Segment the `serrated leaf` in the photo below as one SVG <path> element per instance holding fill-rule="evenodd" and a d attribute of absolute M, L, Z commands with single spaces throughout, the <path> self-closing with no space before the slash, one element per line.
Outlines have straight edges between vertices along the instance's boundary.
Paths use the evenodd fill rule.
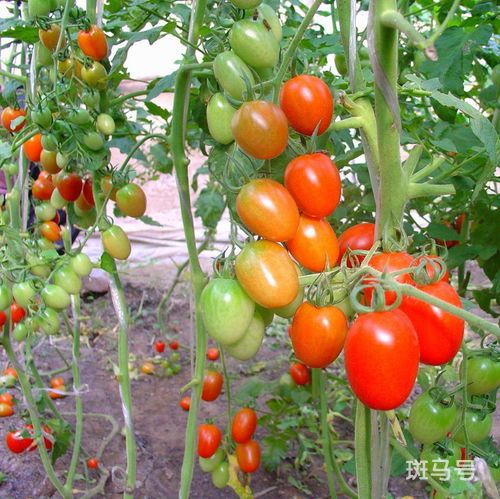
<path fill-rule="evenodd" d="M 143 216 L 138 219 L 140 220 L 147 225 L 154 226 L 162 227 L 163 225 L 157 221 L 146 215 Z"/>
<path fill-rule="evenodd" d="M 195 215 L 201 218 L 205 227 L 210 228 L 216 228 L 219 221 L 225 208 L 225 201 L 223 196 L 219 190 L 213 185 L 212 186 L 208 186 L 201 191 L 195 203 Z"/>
<path fill-rule="evenodd" d="M 154 80 L 156 81 L 149 91 L 147 95 L 145 100 L 149 101 L 157 97 L 168 89 L 170 89 L 175 85 L 175 81 L 177 73 L 178 72 L 174 72 L 158 80 Z"/>
<path fill-rule="evenodd" d="M 166 121 L 170 118 L 170 113 L 167 109 L 163 108 L 156 104 L 152 102 L 147 102 L 147 100 L 144 104 L 150 113 L 161 118 Z"/>

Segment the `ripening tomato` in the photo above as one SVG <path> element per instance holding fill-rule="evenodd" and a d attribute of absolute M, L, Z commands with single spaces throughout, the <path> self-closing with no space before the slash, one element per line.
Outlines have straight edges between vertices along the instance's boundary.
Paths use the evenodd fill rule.
<path fill-rule="evenodd" d="M 339 244 L 339 255 L 337 264 L 340 265 L 342 259 L 348 248 L 352 251 L 360 250 L 369 251 L 375 242 L 375 224 L 371 223 L 361 223 L 353 226 L 344 231 L 340 236 L 338 240 Z M 350 269 L 353 264 L 360 266 L 364 259 L 364 256 L 354 255 L 347 259 L 347 265 Z"/>
<path fill-rule="evenodd" d="M 26 122 L 26 110 L 16 109 L 11 107 L 7 107 L 2 110 L 1 119 L 0 117 L 3 126 L 6 130 L 12 133 L 18 132 L 25 126 Z"/>
<path fill-rule="evenodd" d="M 55 242 L 61 240 L 61 229 L 58 224 L 52 221 L 48 221 L 43 223 L 40 228 L 41 235 L 50 241 Z"/>
<path fill-rule="evenodd" d="M 262 317 L 256 309 L 254 316 L 242 338 L 235 343 L 225 347 L 225 349 L 230 356 L 238 360 L 245 361 L 254 357 L 260 349 L 264 338 L 265 326 Z"/>
<path fill-rule="evenodd" d="M 65 393 L 59 393 L 62 392 L 66 392 L 65 385 L 60 385 L 53 390 L 49 390 L 48 393 L 49 397 L 53 400 L 54 400 L 67 397 Z"/>
<path fill-rule="evenodd" d="M 154 345 L 154 347 L 157 353 L 163 353 L 165 350 L 166 344 L 162 341 L 156 341 Z"/>
<path fill-rule="evenodd" d="M 12 302 L 10 309 L 11 319 L 13 323 L 18 323 L 22 320 L 23 320 L 26 315 L 26 311 L 19 305 L 15 302 Z"/>
<path fill-rule="evenodd" d="M 294 264 L 283 247 L 273 241 L 259 240 L 247 244 L 236 258 L 235 270 L 238 281 L 251 298 L 260 305 L 266 308 L 273 308 L 282 307 L 291 303 L 297 296 L 299 289 L 298 275 Z"/>
<path fill-rule="evenodd" d="M 331 226 L 326 219 L 318 219 L 301 214 L 297 231 L 294 237 L 285 243 L 287 248 L 294 258 L 305 268 L 313 272 L 322 272 L 328 267 L 333 267 L 336 263 L 338 258 L 339 248 L 337 238 Z"/>
<path fill-rule="evenodd" d="M 33 439 L 28 437 L 26 438 L 21 435 L 25 432 L 22 430 L 15 431 L 11 431 L 7 432 L 5 439 L 6 445 L 9 450 L 14 453 L 22 453 L 26 451 L 33 443 Z"/>
<path fill-rule="evenodd" d="M 206 355 L 207 359 L 211 361 L 215 361 L 219 359 L 220 353 L 218 348 L 214 347 L 210 348 L 208 348 L 207 351 Z"/>
<path fill-rule="evenodd" d="M 254 440 L 249 440 L 248 442 L 242 443 L 237 444 L 236 449 L 236 453 L 238 464 L 242 471 L 246 473 L 253 473 L 259 468 L 260 464 L 260 445 Z"/>
<path fill-rule="evenodd" d="M 8 367 L 3 371 L 3 375 L 10 376 L 16 379 L 18 378 L 18 375 L 16 371 L 13 367 Z"/>
<path fill-rule="evenodd" d="M 310 381 L 310 372 L 308 368 L 303 364 L 297 362 L 290 365 L 289 373 L 292 379 L 295 384 L 300 386 L 308 384 Z"/>
<path fill-rule="evenodd" d="M 400 308 L 409 318 L 413 324 L 418 335 L 420 347 L 421 362 L 431 365 L 442 365 L 452 360 L 460 348 L 464 333 L 464 320 L 432 305 L 411 296 L 404 296 Z M 460 297 L 451 285 L 445 282 L 440 281 L 432 284 L 417 286 L 418 289 L 430 295 L 462 309 Z"/>
<path fill-rule="evenodd" d="M 191 398 L 190 396 L 185 396 L 179 401 L 179 405 L 184 411 L 188 411 L 190 410 Z"/>
<path fill-rule="evenodd" d="M 88 178 L 84 180 L 84 181 L 82 189 L 82 193 L 85 200 L 90 206 L 95 206 L 95 202 L 93 194 L 93 183 L 91 178 Z"/>
<path fill-rule="evenodd" d="M 203 381 L 203 385 L 201 398 L 205 401 L 212 401 L 216 400 L 219 396 L 222 390 L 223 382 L 223 377 L 220 373 L 216 371 L 210 370 L 205 373 Z"/>
<path fill-rule="evenodd" d="M 390 311 L 374 312 L 360 315 L 351 326 L 348 332 L 344 348 L 345 367 L 348 380 L 355 394 L 363 404 L 372 409 L 381 410 L 391 410 L 397 408 L 405 401 L 412 391 L 418 371 L 420 353 L 417 333 L 411 322 L 405 314 L 396 308 Z"/>
<path fill-rule="evenodd" d="M 241 444 L 248 442 L 255 433 L 257 425 L 257 416 L 254 410 L 247 408 L 242 408 L 234 416 L 231 429 L 232 438 L 236 443 Z"/>
<path fill-rule="evenodd" d="M 0 395 L 0 403 L 4 404 L 13 405 L 15 404 L 13 396 L 10 393 L 6 392 L 1 394 Z"/>
<path fill-rule="evenodd" d="M 211 457 L 217 450 L 220 444 L 222 438 L 222 434 L 219 428 L 212 424 L 201 424 L 198 428 L 198 454 L 200 457 L 207 458 Z"/>
<path fill-rule="evenodd" d="M 87 467 L 90 469 L 97 469 L 99 466 L 99 461 L 97 458 L 93 457 L 94 458 L 89 458 L 87 461 Z"/>
<path fill-rule="evenodd" d="M 315 368 L 324 368 L 334 361 L 342 351 L 348 328 L 348 323 L 345 314 L 338 308 L 334 306 L 317 307 L 306 301 L 297 310 L 293 318 L 290 334 L 292 344 L 296 357 L 307 366 Z"/>
<path fill-rule="evenodd" d="M 130 183 L 119 189 L 116 194 L 116 202 L 117 206 L 124 215 L 132 217 L 139 218 L 143 216 L 146 210 L 147 204 L 146 196 L 142 188 L 136 184 Z"/>
<path fill-rule="evenodd" d="M 14 413 L 14 409 L 12 405 L 10 404 L 0 402 L 0 417 L 9 417 L 13 415 Z"/>
<path fill-rule="evenodd" d="M 122 228 L 114 224 L 113 226 L 101 233 L 101 240 L 105 251 L 111 256 L 116 259 L 125 260 L 130 256 L 131 250 L 131 245 L 127 235 Z"/>
<path fill-rule="evenodd" d="M 78 33 L 77 38 L 78 45 L 85 55 L 96 61 L 100 61 L 106 58 L 108 54 L 108 46 L 105 34 L 102 29 L 95 25 L 91 25 L 87 30 L 82 30 Z"/>
<path fill-rule="evenodd" d="M 57 188 L 62 198 L 70 202 L 73 202 L 77 200 L 82 192 L 83 184 L 81 177 L 75 173 L 71 172 L 61 172 L 57 178 Z"/>
<path fill-rule="evenodd" d="M 59 24 L 52 24 L 48 29 L 44 30 L 40 29 L 39 32 L 39 38 L 42 45 L 46 48 L 52 52 L 57 48 L 58 43 L 61 33 L 61 28 Z M 62 49 L 65 45 L 65 39 L 63 33 L 63 39 L 61 45 Z"/>
<path fill-rule="evenodd" d="M 57 164 L 56 158 L 58 154 L 54 151 L 48 151 L 43 149 L 40 156 L 40 164 L 44 170 L 51 174 L 58 174 L 61 170 Z"/>
<path fill-rule="evenodd" d="M 249 326 L 253 318 L 255 309 L 255 305 L 239 283 L 235 279 L 215 278 L 210 281 L 204 289 L 201 296 L 200 304 L 203 322 L 208 334 L 216 341 L 224 346 L 236 343 L 243 337 Z"/>
<path fill-rule="evenodd" d="M 404 252 L 388 252 L 386 253 L 380 253 L 373 255 L 369 262 L 369 266 L 381 272 L 389 273 L 399 271 L 403 269 L 411 267 L 413 260 L 411 256 Z M 399 274 L 395 278 L 396 281 L 403 284 L 413 284 L 413 280 L 407 272 L 403 274 Z M 393 291 L 385 291 L 385 301 L 387 305 L 393 304 L 396 300 L 396 293 Z M 371 303 L 373 292 L 373 287 L 366 287 L 363 292 L 364 296 L 368 303 Z M 366 278 L 364 283 L 376 282 L 376 279 Z"/>
<path fill-rule="evenodd" d="M 458 411 L 457 407 L 453 402 L 447 404 L 435 399 L 432 394 L 432 390 L 425 392 L 418 396 L 412 404 L 409 416 L 409 430 L 415 440 L 423 444 L 432 444 L 444 438 L 453 428 Z"/>
<path fill-rule="evenodd" d="M 100 186 L 102 191 L 104 195 L 110 198 L 111 200 L 116 201 L 116 197 L 117 189 L 113 187 L 112 181 L 112 177 L 109 175 L 102 177 L 100 181 Z"/>
<path fill-rule="evenodd" d="M 39 178 L 33 183 L 32 190 L 32 194 L 35 199 L 43 200 L 46 201 L 50 200 L 54 191 L 55 187 L 51 179 L 43 178 Z"/>
<path fill-rule="evenodd" d="M 141 373 L 148 375 L 152 375 L 154 373 L 155 369 L 155 367 L 153 363 L 149 362 L 145 362 L 141 365 L 140 369 Z"/>
<path fill-rule="evenodd" d="M 284 114 L 279 107 L 272 103 L 267 101 L 258 100 L 244 103 L 235 114 L 232 121 L 232 132 L 239 147 L 250 156 L 259 159 L 271 159 L 277 157 L 286 149 L 288 142 L 288 128 L 286 118 Z"/>
<path fill-rule="evenodd" d="M 287 81 L 282 87 L 280 97 L 280 104 L 291 126 L 299 133 L 310 136 L 317 130 L 317 135 L 322 134 L 328 127 L 332 121 L 334 103 L 332 95 L 329 88 L 322 80 L 317 77 L 309 75 L 299 75 Z"/>
<path fill-rule="evenodd" d="M 108 75 L 106 70 L 104 66 L 95 60 L 90 66 L 83 66 L 81 70 L 81 75 L 82 79 L 89 87 L 98 89 L 102 90 L 107 87 L 108 79 Z"/>
<path fill-rule="evenodd" d="M 38 133 L 26 141 L 23 145 L 23 151 L 26 157 L 32 162 L 36 162 L 40 161 L 42 150 L 41 138 L 43 137 Z"/>
<path fill-rule="evenodd" d="M 265 239 L 277 242 L 283 242 L 293 238 L 296 233 L 299 222 L 299 213 L 296 203 L 285 187 L 275 180 L 265 178 L 252 180 L 243 186 L 236 199 L 236 210 L 242 221 L 249 230 Z"/>
<path fill-rule="evenodd" d="M 93 209 L 94 206 L 88 203 L 82 191 L 77 199 L 74 203 L 75 213 L 80 216 L 84 213 L 88 212 Z"/>
<path fill-rule="evenodd" d="M 284 178 L 285 185 L 297 204 L 301 212 L 312 217 L 322 218 L 331 214 L 339 204 L 341 193 L 341 181 L 339 173 L 335 165 L 325 153 L 315 153 L 299 156 L 291 161 L 286 168 Z"/>
<path fill-rule="evenodd" d="M 470 394 L 477 395 L 487 394 L 498 387 L 500 383 L 500 362 L 491 357 L 483 355 L 480 355 L 467 358 L 467 389 Z"/>

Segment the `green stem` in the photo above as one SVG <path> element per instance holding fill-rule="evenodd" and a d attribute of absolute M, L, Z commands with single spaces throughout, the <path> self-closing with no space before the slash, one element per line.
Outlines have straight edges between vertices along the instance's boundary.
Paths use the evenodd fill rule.
<path fill-rule="evenodd" d="M 415 173 L 411 175 L 411 182 L 417 182 L 427 177 L 432 173 L 439 168 L 446 162 L 446 158 L 442 157 L 438 157 L 433 160 L 427 165 Z"/>
<path fill-rule="evenodd" d="M 405 161 L 403 165 L 404 171 L 408 178 L 412 176 L 420 160 L 422 154 L 424 150 L 423 146 L 419 144 L 412 148 L 407 159 Z"/>
<path fill-rule="evenodd" d="M 26 85 L 28 81 L 27 77 L 25 76 L 15 74 L 4 70 L 0 70 L 0 76 L 2 76 L 6 78 L 18 81 Z"/>
<path fill-rule="evenodd" d="M 418 49 L 424 49 L 427 45 L 427 41 L 420 32 L 418 32 L 412 24 L 406 20 L 404 16 L 396 10 L 386 10 L 380 15 L 380 20 L 383 25 L 400 31 L 406 34 L 411 43 L 413 43 Z"/>
<path fill-rule="evenodd" d="M 221 362 L 223 370 L 224 381 L 226 389 L 225 389 L 227 404 L 227 438 L 230 439 L 231 431 L 232 412 L 231 397 L 231 389 L 230 380 L 228 372 L 223 349 L 218 345 L 220 353 Z"/>
<path fill-rule="evenodd" d="M 165 142 L 167 138 L 163 135 L 157 134 L 148 134 L 135 144 L 129 152 L 123 163 L 118 171 L 123 172 L 134 155 L 139 148 L 150 139 L 155 138 Z"/>
<path fill-rule="evenodd" d="M 325 461 L 328 486 L 330 497 L 336 499 L 337 496 L 335 488 L 334 474 L 335 474 L 333 461 L 335 460 L 332 452 L 332 448 L 330 444 L 330 431 L 328 423 L 328 417 L 327 396 L 324 377 L 325 373 L 320 369 L 316 369 L 312 369 L 312 376 L 313 388 L 315 385 L 318 387 L 320 407 L 320 413 L 321 435 L 324 459 Z M 318 396 L 314 398 L 317 400 Z"/>
<path fill-rule="evenodd" d="M 456 192 L 455 188 L 453 184 L 434 184 L 423 182 L 425 183 L 416 183 L 410 182 L 408 186 L 408 199 L 414 199 L 414 198 L 431 196 L 434 197 L 446 195 L 452 195 Z"/>
<path fill-rule="evenodd" d="M 114 107 L 130 99 L 134 99 L 136 97 L 142 96 L 148 94 L 150 90 L 146 89 L 142 90 L 140 90 L 126 94 L 120 96 L 110 101 L 109 106 L 110 107 Z"/>
<path fill-rule="evenodd" d="M 362 118 L 357 116 L 352 117 L 348 118 L 337 121 L 332 122 L 326 132 L 338 131 L 346 129 L 359 128 L 363 126 L 363 122 Z"/>
<path fill-rule="evenodd" d="M 97 0 L 86 0 L 86 10 L 87 16 L 92 24 L 96 22 L 96 12 Z"/>
<path fill-rule="evenodd" d="M 445 30 L 451 20 L 455 14 L 459 6 L 461 0 L 455 0 L 449 10 L 446 17 L 440 25 L 435 29 L 433 33 L 428 39 L 428 44 L 433 44 L 441 35 Z"/>
<path fill-rule="evenodd" d="M 371 499 L 371 445 L 370 441 L 371 429 L 370 409 L 365 406 L 358 400 L 356 400 L 355 433 L 355 446 L 356 474 L 358 485 L 358 495 L 359 499 Z"/>
<path fill-rule="evenodd" d="M 463 427 L 465 446 L 465 459 L 468 459 L 470 447 L 470 441 L 468 435 L 468 430 L 465 424 L 468 400 L 467 381 L 467 351 L 465 346 L 463 345 L 461 349 L 463 358 L 461 363 L 460 370 L 460 381 L 463 386 L 462 389 L 462 400 L 461 419 L 461 423 Z"/>

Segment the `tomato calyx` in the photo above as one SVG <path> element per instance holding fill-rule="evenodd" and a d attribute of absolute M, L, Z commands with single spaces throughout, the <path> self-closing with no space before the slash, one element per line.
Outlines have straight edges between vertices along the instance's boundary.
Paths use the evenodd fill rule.
<path fill-rule="evenodd" d="M 413 270 L 412 275 L 413 279 L 417 285 L 428 285 L 443 280 L 447 275 L 448 271 L 443 259 L 435 255 L 429 255 L 423 254 L 416 257 L 412 263 Z"/>

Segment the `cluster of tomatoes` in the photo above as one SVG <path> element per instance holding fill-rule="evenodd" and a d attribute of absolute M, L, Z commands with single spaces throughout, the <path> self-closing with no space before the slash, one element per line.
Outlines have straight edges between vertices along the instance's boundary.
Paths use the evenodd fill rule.
<path fill-rule="evenodd" d="M 150 362 L 149 360 L 142 363 L 140 367 L 140 371 L 142 374 L 151 375 L 155 374 L 156 370 L 155 364 L 160 365 L 163 369 L 164 373 L 167 377 L 171 377 L 177 374 L 181 371 L 181 366 L 179 362 L 181 357 L 178 351 L 180 345 L 177 340 L 171 340 L 168 345 L 171 352 L 168 359 L 160 356 L 161 355 L 155 356 Z M 166 343 L 160 340 L 159 340 L 154 343 L 154 348 L 157 353 L 161 354 L 165 351 Z"/>
<path fill-rule="evenodd" d="M 33 425 L 29 424 L 20 430 L 6 432 L 5 440 L 7 448 L 12 452 L 18 454 L 24 453 L 26 451 L 34 451 L 37 447 L 37 442 L 35 439 L 35 433 Z M 47 451 L 51 451 L 53 447 L 54 441 L 51 428 L 45 425 L 42 429 L 43 442 Z"/>
<path fill-rule="evenodd" d="M 63 377 L 55 377 L 50 380 L 50 386 L 51 390 L 48 391 L 49 396 L 51 399 L 55 399 L 64 398 L 66 390 L 65 381 Z"/>
<path fill-rule="evenodd" d="M 13 415 L 15 411 L 14 412 L 15 404 L 15 400 L 13 396 L 9 392 L 5 392 L 0 394 L 0 417 L 9 417 Z"/>
<path fill-rule="evenodd" d="M 246 473 L 253 473 L 260 467 L 260 446 L 258 442 L 252 439 L 257 427 L 257 416 L 254 410 L 250 408 L 241 408 L 234 416 L 231 426 L 231 438 L 235 446 L 236 459 L 240 470 Z M 217 425 L 205 423 L 198 427 L 198 446 L 199 464 L 202 471 L 211 473 L 214 486 L 224 488 L 229 480 L 229 466 L 227 453 L 221 448 L 222 434 Z"/>

